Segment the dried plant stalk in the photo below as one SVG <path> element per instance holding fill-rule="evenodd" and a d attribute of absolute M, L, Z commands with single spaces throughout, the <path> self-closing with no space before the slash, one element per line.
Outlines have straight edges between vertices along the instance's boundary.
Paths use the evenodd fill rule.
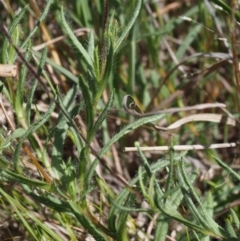
<path fill-rule="evenodd" d="M 16 65 L 0 64 L 0 77 L 16 77 L 17 73 L 17 65 Z"/>
<path fill-rule="evenodd" d="M 194 145 L 174 145 L 173 148 L 175 151 L 179 151 L 198 150 L 214 149 L 225 148 L 232 148 L 237 146 L 239 144 L 237 143 L 222 143 L 218 144 L 213 144 L 206 146 L 198 144 Z M 138 148 L 142 151 L 154 152 L 163 151 L 168 151 L 172 148 L 169 146 L 154 146 L 152 147 L 140 147 Z M 138 151 L 137 147 L 126 147 L 122 150 L 125 152 L 136 152 Z"/>

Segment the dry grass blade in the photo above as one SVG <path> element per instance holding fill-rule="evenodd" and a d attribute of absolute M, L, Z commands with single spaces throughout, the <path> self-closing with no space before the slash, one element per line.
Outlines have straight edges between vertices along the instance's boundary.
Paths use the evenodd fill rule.
<path fill-rule="evenodd" d="M 49 46 L 53 44 L 63 40 L 67 38 L 68 37 L 64 35 L 60 35 L 62 36 L 59 36 L 55 38 L 43 43 L 39 45 L 34 46 L 32 49 L 36 51 L 39 51 L 43 49 L 44 47 Z M 90 29 L 86 28 L 80 28 L 78 29 L 77 29 L 73 31 L 76 35 L 76 36 L 80 36 L 85 35 L 85 34 L 90 32 Z M 25 51 L 24 49 L 23 52 Z"/>
<path fill-rule="evenodd" d="M 166 128 L 155 125 L 155 127 L 157 130 L 166 131 L 172 131 L 177 130 L 183 125 L 190 122 L 199 121 L 211 122 L 224 124 L 232 126 L 236 126 L 236 120 L 233 118 L 225 116 L 218 114 L 204 113 L 206 114 L 197 114 L 188 116 L 180 119 L 169 126 L 167 127 Z"/>

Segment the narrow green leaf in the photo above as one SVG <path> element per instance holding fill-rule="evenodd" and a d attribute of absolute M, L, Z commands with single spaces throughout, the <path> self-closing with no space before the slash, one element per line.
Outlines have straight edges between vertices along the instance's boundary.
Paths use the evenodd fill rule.
<path fill-rule="evenodd" d="M 93 161 L 95 162 L 92 162 L 85 175 L 84 188 L 84 190 L 88 190 L 90 186 L 90 184 L 91 182 L 96 169 L 97 164 L 96 166 L 97 163 L 98 165 L 97 161 Z"/>
<path fill-rule="evenodd" d="M 138 169 L 138 177 L 139 183 L 141 190 L 142 193 L 145 199 L 146 198 L 148 201 L 149 197 L 148 199 L 148 194 L 145 187 L 146 180 L 146 176 L 144 179 L 143 173 L 141 165 Z"/>
<path fill-rule="evenodd" d="M 13 181 L 18 182 L 22 184 L 26 184 L 30 186 L 43 188 L 45 190 L 49 191 L 51 189 L 51 185 L 45 182 L 40 181 L 32 179 L 30 179 L 9 170 L 1 170 L 0 168 L 0 175 L 2 178 L 6 178 L 9 181 Z"/>
<path fill-rule="evenodd" d="M 87 83 L 89 89 L 91 93 L 92 99 L 94 99 L 94 95 L 95 97 L 98 91 L 98 81 L 95 76 L 95 72 L 93 76 L 89 70 L 88 71 L 88 72 L 85 78 L 85 80 Z"/>
<path fill-rule="evenodd" d="M 88 233 L 92 235 L 95 240 L 102 241 L 107 241 L 107 239 L 99 230 L 90 220 L 87 216 L 82 213 L 81 212 L 76 206 L 76 205 L 70 202 L 69 205 L 71 209 L 72 212 L 75 216 L 79 222 L 85 229 Z"/>
<path fill-rule="evenodd" d="M 33 36 L 39 27 L 41 22 L 45 19 L 53 2 L 53 0 L 48 0 L 46 5 L 44 9 L 35 26 L 33 29 L 22 44 L 20 48 L 21 51 L 25 46 L 26 46 L 29 41 Z"/>
<path fill-rule="evenodd" d="M 155 231 L 154 236 L 154 241 L 164 241 L 166 240 L 167 232 L 168 234 L 169 223 L 169 219 L 164 216 L 161 214 L 159 214 L 159 217 L 158 217 Z"/>
<path fill-rule="evenodd" d="M 11 33 L 11 38 L 14 45 L 17 46 L 19 45 L 20 39 L 20 25 L 18 25 L 14 30 L 12 34 Z M 14 64 L 17 54 L 14 48 L 11 43 L 11 46 L 10 44 L 7 52 L 6 50 L 8 57 L 8 63 L 12 64 L 13 62 Z"/>
<path fill-rule="evenodd" d="M 118 225 L 119 223 L 117 230 L 117 241 L 128 241 L 127 228 L 127 224 L 126 226 L 127 219 L 129 212 L 130 211 L 122 211 L 119 216 L 118 221 Z M 133 204 L 135 200 L 135 196 L 134 198 L 133 194 L 129 194 L 126 201 L 125 201 L 123 206 L 126 207 L 131 207 Z"/>
<path fill-rule="evenodd" d="M 38 239 L 34 232 L 34 229 L 29 225 L 27 220 L 23 217 L 24 212 L 28 212 L 18 201 L 14 199 L 5 192 L 0 187 L 0 194 L 5 197 L 10 204 L 13 209 L 16 213 L 19 218 L 22 222 L 23 224 L 35 240 L 39 240 L 40 241 L 40 239 Z"/>
<path fill-rule="evenodd" d="M 19 123 L 22 123 L 24 121 L 25 113 L 23 109 L 23 99 L 25 84 L 28 70 L 26 66 L 24 65 L 21 66 L 20 76 L 17 87 L 15 100 L 14 107 L 15 105 L 15 110 L 17 117 Z M 30 50 L 31 46 L 31 42 L 29 42 L 27 50 L 24 57 L 25 57 L 26 61 L 30 62 L 31 54 Z"/>
<path fill-rule="evenodd" d="M 9 167 L 9 160 L 6 159 L 8 158 L 4 157 L 6 156 L 0 155 L 0 169 L 4 169 L 4 170 Z"/>
<path fill-rule="evenodd" d="M 70 126 L 69 130 L 71 131 L 72 135 L 72 139 L 76 147 L 76 149 L 79 155 L 80 155 L 82 149 L 84 145 L 82 140 L 79 135 L 79 134 L 76 130 L 76 129 L 71 126 Z"/>
<path fill-rule="evenodd" d="M 125 204 L 121 205 L 120 205 L 113 200 L 111 200 L 111 203 L 118 209 L 125 212 L 149 212 L 149 211 L 151 212 L 152 210 L 145 209 L 143 208 L 134 208 L 130 206 L 131 207 L 126 206 Z"/>
<path fill-rule="evenodd" d="M 238 238 L 231 223 L 229 219 L 227 219 L 226 222 L 226 230 L 229 234 L 229 239 L 231 240 L 233 238 Z"/>
<path fill-rule="evenodd" d="M 107 103 L 107 104 L 104 109 L 101 113 L 99 117 L 90 131 L 89 136 L 89 137 L 88 141 L 91 142 L 97 131 L 100 127 L 103 121 L 107 118 L 107 114 L 108 114 L 113 104 L 114 100 L 114 92 L 112 92 Z"/>
<path fill-rule="evenodd" d="M 151 207 L 151 208 L 155 209 L 156 207 L 155 208 L 154 197 L 155 193 L 154 188 L 156 180 L 155 174 L 154 172 L 150 179 L 148 191 L 148 195 L 149 199 L 148 200 L 149 204 Z"/>
<path fill-rule="evenodd" d="M 81 3 L 77 1 L 76 0 L 76 5 L 77 3 L 80 9 L 81 7 L 81 12 L 77 13 L 82 16 L 80 17 L 83 18 L 83 22 L 84 26 L 86 26 L 90 28 L 91 26 L 92 28 L 92 21 L 93 23 L 92 16 L 93 16 L 91 12 L 90 6 L 89 6 L 90 4 L 88 0 L 81 0 Z"/>
<path fill-rule="evenodd" d="M 51 136 L 53 133 L 54 142 L 53 140 L 52 155 L 52 169 L 55 175 L 55 178 L 59 180 L 59 178 L 63 175 L 62 158 L 65 140 L 66 139 L 67 131 L 69 128 L 69 124 L 65 117 L 63 113 L 60 113 L 57 120 L 57 124 L 55 128 L 52 131 Z M 77 87 L 73 86 L 67 93 L 63 101 L 60 97 L 60 93 L 58 93 L 58 101 L 62 109 L 63 109 L 68 113 L 71 111 L 74 105 L 75 101 L 75 96 L 77 92 Z"/>
<path fill-rule="evenodd" d="M 67 202 L 55 197 L 50 194 L 42 195 L 38 195 L 35 193 L 29 190 L 28 186 L 24 185 L 23 187 L 26 192 L 28 192 L 28 195 L 36 201 L 43 204 L 48 207 L 53 209 L 54 210 L 58 212 L 71 212 L 71 210 Z"/>
<path fill-rule="evenodd" d="M 147 174 L 149 178 L 153 179 L 152 181 L 153 183 L 151 184 L 155 187 L 153 188 L 160 190 L 159 184 L 158 183 L 154 176 L 154 173 L 153 173 L 149 164 L 146 158 L 143 153 L 138 146 L 138 152 L 143 165 Z M 174 193 L 172 195 L 175 193 L 179 193 L 179 188 L 175 188 L 177 189 L 170 189 L 172 190 L 165 191 L 164 195 L 162 194 L 161 194 L 163 199 L 165 197 L 166 199 L 169 198 L 170 193 Z M 154 202 L 151 197 L 147 196 L 149 197 L 147 198 L 152 205 L 152 206 L 156 206 L 154 204 Z M 141 181 L 139 178 L 139 182 L 141 183 Z M 169 158 L 171 159 L 171 157 Z M 170 161 L 171 164 L 171 160 Z"/>
<path fill-rule="evenodd" d="M 45 47 L 43 50 L 40 60 L 37 71 L 37 74 L 40 75 L 42 74 L 44 67 L 44 66 L 46 62 L 48 50 L 46 46 Z"/>
<path fill-rule="evenodd" d="M 79 178 L 79 187 L 81 194 L 82 195 L 88 191 L 84 189 L 87 186 L 84 183 L 86 178 L 86 174 L 87 166 L 90 161 L 89 160 L 89 149 L 86 147 L 84 147 L 81 152 L 80 155 L 79 160 L 79 168 L 78 172 Z"/>
<path fill-rule="evenodd" d="M 62 22 L 65 28 L 65 30 L 72 42 L 72 43 L 77 50 L 81 53 L 84 59 L 84 60 L 88 66 L 92 69 L 93 67 L 92 59 L 90 57 L 88 53 L 82 45 L 78 40 L 77 38 L 67 23 L 65 19 L 63 8 L 62 6 L 61 8 L 61 14 Z"/>
<path fill-rule="evenodd" d="M 100 63 L 99 55 L 98 46 L 97 46 L 94 51 L 94 62 L 93 60 L 94 72 L 96 77 L 97 83 L 99 83 L 101 79 Z"/>
<path fill-rule="evenodd" d="M 203 26 L 199 24 L 200 25 L 196 25 L 193 27 L 191 29 L 183 41 L 183 45 L 182 43 L 177 51 L 176 56 L 179 62 L 180 61 L 181 61 L 184 55 L 184 54 L 187 50 L 191 44 L 197 37 L 203 27 Z M 177 72 L 174 72 L 172 76 L 171 77 L 172 79 L 176 78 Z M 174 62 L 171 67 L 172 69 L 175 65 L 175 64 Z"/>
<path fill-rule="evenodd" d="M 112 206 L 109 212 L 108 219 L 108 225 L 109 229 L 112 233 L 116 233 L 116 222 L 117 216 L 120 210 L 114 206 Z M 168 165 L 169 165 L 169 160 L 168 160 L 164 158 L 157 161 L 157 162 L 151 165 L 151 171 L 154 173 L 162 169 Z M 120 203 L 121 204 L 126 199 L 130 192 L 128 189 L 123 189 L 118 195 L 115 200 L 114 202 L 116 203 Z M 131 186 L 136 184 L 139 180 L 139 178 L 137 175 L 130 183 L 129 185 Z M 98 163 L 98 160 L 95 160 L 92 164 L 92 168 L 94 169 Z M 142 175 L 144 179 L 146 175 L 146 171 L 144 169 Z"/>
<path fill-rule="evenodd" d="M 153 122 L 157 121 L 161 119 L 166 115 L 162 114 L 159 114 L 161 115 L 157 115 L 146 117 L 139 119 L 123 128 L 120 132 L 115 135 L 102 149 L 99 154 L 100 158 L 101 157 L 109 150 L 112 145 L 122 137 L 135 129 L 136 129 L 142 125 L 152 122 Z"/>
<path fill-rule="evenodd" d="M 137 0 L 135 1 L 136 3 L 134 7 L 133 12 L 133 13 L 130 20 L 124 29 L 115 46 L 114 53 L 117 51 L 124 39 L 131 29 L 137 18 L 141 10 L 142 4 L 143 4 L 143 0 Z"/>
<path fill-rule="evenodd" d="M 10 35 L 11 37 L 13 33 L 18 27 L 18 32 L 20 27 L 19 24 L 21 20 L 22 20 L 25 15 L 26 11 L 28 7 L 28 5 L 27 5 L 23 8 L 22 8 L 20 12 L 15 16 L 10 25 L 8 28 L 8 31 Z M 1 50 L 0 49 L 1 55 L 1 63 L 13 64 L 14 59 L 15 60 L 13 56 L 13 58 L 9 58 L 9 55 L 7 50 L 9 46 L 9 40 L 6 38 L 5 37 Z M 13 38 L 12 40 L 14 44 L 18 45 L 18 41 L 17 43 Z M 16 54 L 15 57 L 16 59 Z"/>
<path fill-rule="evenodd" d="M 239 218 L 235 211 L 232 209 L 230 209 L 232 216 L 234 222 L 238 230 L 240 227 L 240 223 Z"/>
<path fill-rule="evenodd" d="M 213 197 L 211 192 L 209 191 L 207 194 L 205 199 L 204 200 L 203 205 L 210 217 L 213 217 L 214 211 L 214 202 Z"/>
<path fill-rule="evenodd" d="M 113 44 L 112 40 L 110 38 L 109 47 L 109 52 L 107 56 L 106 63 L 106 65 L 104 69 L 104 73 L 102 78 L 99 84 L 98 89 L 96 95 L 94 99 L 94 107 L 96 106 L 103 93 L 104 89 L 105 91 L 106 86 L 108 83 L 110 75 L 112 71 L 114 55 Z"/>
<path fill-rule="evenodd" d="M 222 237 L 228 237 L 228 233 L 213 220 L 206 209 L 205 208 L 202 203 L 195 191 L 191 183 L 192 183 L 191 178 L 186 172 L 183 167 L 184 163 L 183 161 L 180 162 L 181 174 L 184 176 L 179 175 L 183 189 L 182 190 L 184 195 L 184 199 L 185 199 L 187 203 L 195 218 L 197 218 L 203 228 L 209 232 L 211 233 L 207 235 L 209 235 L 215 237 L 217 236 Z M 199 206 L 197 210 L 196 204 L 196 202 Z M 201 233 L 205 234 L 204 232 L 200 231 Z M 194 228 L 196 232 L 197 230 L 196 229 Z"/>
<path fill-rule="evenodd" d="M 182 59 L 184 55 L 184 54 L 191 44 L 197 37 L 197 36 L 200 32 L 202 30 L 203 26 L 199 24 L 200 25 L 197 25 L 190 29 L 188 34 L 185 38 L 177 51 L 176 55 L 178 59 L 178 60 L 182 60 Z"/>
<path fill-rule="evenodd" d="M 94 32 L 92 31 L 90 31 L 88 41 L 88 54 L 91 60 L 93 61 L 94 57 L 94 48 L 95 50 L 94 43 Z"/>
<path fill-rule="evenodd" d="M 177 210 L 173 209 L 173 207 L 169 202 L 165 202 L 161 197 L 161 194 L 159 195 L 158 191 L 155 199 L 155 203 L 158 208 L 168 217 L 172 219 L 176 220 L 190 228 L 207 236 L 209 235 L 213 237 L 220 238 L 221 240 L 222 236 L 221 234 L 217 234 L 207 229 L 193 223 L 192 222 L 185 219 L 182 216 Z"/>
<path fill-rule="evenodd" d="M 194 188 L 190 180 L 189 176 L 186 172 L 184 166 L 184 160 L 180 161 L 180 165 L 181 173 L 183 178 L 182 180 L 183 190 L 185 198 L 188 202 L 190 208 L 203 227 L 205 227 L 207 229 L 211 230 L 217 234 L 220 234 L 220 228 L 217 223 L 213 220 L 207 212 L 203 205 Z M 197 210 L 196 205 L 196 203 L 192 201 L 195 200 L 199 206 L 199 209 L 201 210 Z M 186 184 L 186 188 L 185 186 Z"/>
<path fill-rule="evenodd" d="M 132 95 L 133 94 L 134 94 L 135 85 L 136 71 L 136 62 L 137 58 L 136 53 L 136 31 L 137 33 L 136 24 L 133 28 L 130 45 L 129 56 L 129 72 L 128 77 L 129 75 L 128 82 L 128 94 Z"/>
<path fill-rule="evenodd" d="M 207 194 L 205 199 L 204 200 L 203 205 L 210 217 L 213 217 L 214 211 L 214 204 L 212 195 L 210 191 Z M 209 236 L 202 238 L 201 241 L 210 241 L 211 239 L 211 237 Z"/>
<path fill-rule="evenodd" d="M 25 134 L 26 130 L 22 128 L 17 128 L 19 129 L 14 130 L 10 136 L 6 139 L 5 140 L 3 146 L 6 147 L 10 144 L 8 143 L 11 143 L 12 140 L 16 139 L 21 137 Z"/>
<path fill-rule="evenodd" d="M 34 97 L 34 93 L 37 87 L 38 82 L 37 79 L 35 79 L 31 87 L 29 95 L 27 101 L 25 117 L 26 115 L 26 121 L 27 125 L 30 125 L 30 119 L 32 103 Z M 42 54 L 39 65 L 38 64 L 37 74 L 40 76 L 42 74 L 42 70 L 43 71 L 47 56 L 47 48 L 45 47 Z"/>
<path fill-rule="evenodd" d="M 220 166 L 226 170 L 235 177 L 239 180 L 240 180 L 240 175 L 236 172 L 230 167 L 228 165 L 218 158 L 214 156 L 213 157 L 217 162 L 219 165 Z"/>
<path fill-rule="evenodd" d="M 92 101 L 92 97 L 91 92 L 88 85 L 87 84 L 83 76 L 80 75 L 79 80 L 79 84 L 81 89 L 85 104 L 86 116 L 86 120 L 87 132 L 88 134 L 93 125 L 94 119 L 94 113 Z"/>
<path fill-rule="evenodd" d="M 34 227 L 35 229 L 35 226 L 39 227 L 45 232 L 49 235 L 50 235 L 51 240 L 58 241 L 63 241 L 63 239 L 61 235 L 59 234 L 58 236 L 57 232 L 54 231 L 56 230 L 53 230 L 49 227 L 43 222 L 42 221 L 42 220 L 37 219 L 31 212 L 27 212 L 27 216 L 31 219 L 33 220 L 34 224 L 33 228 Z M 45 237 L 43 233 L 42 236 L 44 236 Z"/>
<path fill-rule="evenodd" d="M 15 16 L 14 15 L 14 19 L 11 22 L 10 26 L 8 27 L 8 31 L 11 36 L 12 34 L 15 29 L 16 28 L 17 28 L 20 23 L 20 22 L 23 18 L 25 16 L 26 12 L 29 7 L 29 5 L 26 5 L 26 6 L 22 8 L 20 12 Z"/>

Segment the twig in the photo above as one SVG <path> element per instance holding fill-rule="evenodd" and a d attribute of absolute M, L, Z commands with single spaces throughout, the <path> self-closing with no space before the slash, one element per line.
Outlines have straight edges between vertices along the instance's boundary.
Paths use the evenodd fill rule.
<path fill-rule="evenodd" d="M 198 144 L 194 145 L 174 145 L 172 148 L 176 151 L 181 151 L 196 150 L 215 149 L 226 148 L 230 148 L 238 146 L 238 143 L 223 143 L 219 144 L 213 144 L 205 146 L 203 145 Z M 155 152 L 160 151 L 169 151 L 171 147 L 167 146 L 155 146 L 151 147 L 139 147 L 141 151 Z M 137 147 L 126 147 L 122 150 L 125 152 L 136 152 L 138 151 Z"/>

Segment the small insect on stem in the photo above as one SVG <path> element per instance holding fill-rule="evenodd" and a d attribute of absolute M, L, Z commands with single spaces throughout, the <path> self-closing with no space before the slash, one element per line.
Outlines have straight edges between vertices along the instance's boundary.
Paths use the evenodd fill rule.
<path fill-rule="evenodd" d="M 16 77 L 17 73 L 17 65 L 16 65 L 0 64 L 0 77 Z"/>

